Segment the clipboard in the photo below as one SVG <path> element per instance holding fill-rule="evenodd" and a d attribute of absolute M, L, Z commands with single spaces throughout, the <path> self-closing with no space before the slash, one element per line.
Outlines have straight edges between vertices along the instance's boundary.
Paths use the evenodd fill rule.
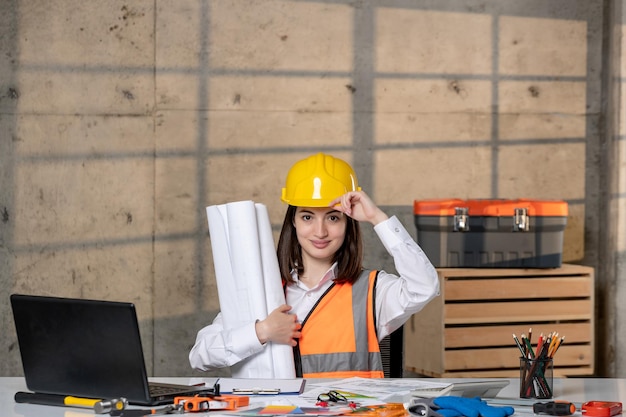
<path fill-rule="evenodd" d="M 290 395 L 288 394 L 299 395 L 304 391 L 306 380 L 302 378 L 288 379 L 271 379 L 249 378 L 220 378 L 218 382 L 220 386 L 220 392 L 224 393 L 244 395 Z"/>

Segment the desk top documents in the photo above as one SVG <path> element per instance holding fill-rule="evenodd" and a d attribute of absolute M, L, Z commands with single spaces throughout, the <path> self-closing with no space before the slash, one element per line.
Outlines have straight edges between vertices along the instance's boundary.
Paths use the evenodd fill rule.
<path fill-rule="evenodd" d="M 320 393 L 336 390 L 347 393 L 360 404 L 374 404 L 384 402 L 401 402 L 407 405 L 411 399 L 411 391 L 430 387 L 447 386 L 451 383 L 462 383 L 483 381 L 478 379 L 415 379 L 411 378 L 374 380 L 355 378 L 340 380 L 313 379 L 309 380 L 269 380 L 216 378 L 151 378 L 152 381 L 189 385 L 204 384 L 211 387 L 218 381 L 225 392 L 235 389 L 248 390 L 280 390 L 280 393 L 259 393 L 250 395 L 250 403 L 246 410 L 257 410 L 267 407 L 270 412 L 262 415 L 293 417 L 288 411 L 295 408 L 314 407 Z M 596 378 L 554 378 L 554 400 L 563 400 L 579 404 L 589 401 L 613 401 L 626 402 L 626 379 Z M 73 407 L 16 403 L 14 399 L 16 392 L 27 391 L 24 378 L 18 377 L 0 377 L 0 415 L 7 417 L 66 417 L 109 416 L 109 414 L 95 414 L 93 409 Z M 499 404 L 512 403 L 515 409 L 515 415 L 533 415 L 531 402 L 519 400 L 519 379 L 501 379 L 509 383 L 498 391 L 495 398 Z M 232 416 L 234 412 L 210 411 L 197 413 L 184 413 L 190 416 L 216 417 L 226 415 Z M 255 416 L 254 413 L 236 413 L 240 416 Z M 580 417 L 583 415 L 578 409 L 572 417 Z"/>
<path fill-rule="evenodd" d="M 282 394 L 259 394 L 250 396 L 250 408 L 257 408 L 271 405 L 304 407 L 313 405 L 319 393 L 334 389 L 354 392 L 364 396 L 358 401 L 367 403 L 366 397 L 375 397 L 375 401 L 410 401 L 412 390 L 457 382 L 482 381 L 470 379 L 414 379 L 410 378 L 375 380 L 351 379 L 345 380 L 329 380 L 317 379 L 304 381 L 300 380 L 282 381 L 277 386 L 277 381 L 259 380 L 247 380 L 254 383 L 240 388 L 254 388 L 282 387 Z M 554 399 L 580 403 L 591 401 L 615 401 L 626 402 L 626 379 L 600 378 L 554 378 Z M 109 414 L 94 414 L 93 409 L 16 403 L 14 397 L 16 392 L 28 390 L 23 377 L 0 377 L 0 414 L 4 417 L 66 417 L 109 416 Z M 510 383 L 498 392 L 496 399 L 503 403 L 519 401 L 519 379 L 502 379 Z M 191 385 L 203 383 L 211 387 L 218 378 L 150 378 L 157 382 Z M 226 389 L 239 388 L 241 380 L 224 378 L 217 381 Z M 229 414 L 225 412 L 212 411 L 196 413 L 184 413 L 190 416 L 216 417 Z M 522 406 L 515 405 L 515 415 L 533 416 L 532 409 L 528 405 Z M 573 417 L 582 417 L 581 411 L 576 411 Z M 304 391 L 300 394 L 294 394 L 301 386 Z"/>

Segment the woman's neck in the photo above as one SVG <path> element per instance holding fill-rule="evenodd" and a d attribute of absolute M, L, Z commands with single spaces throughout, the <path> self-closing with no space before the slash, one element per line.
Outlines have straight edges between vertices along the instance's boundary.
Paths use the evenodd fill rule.
<path fill-rule="evenodd" d="M 324 262 L 308 262 L 304 261 L 304 271 L 299 277 L 300 281 L 304 282 L 308 287 L 314 287 L 324 276 L 330 268 L 332 264 Z"/>

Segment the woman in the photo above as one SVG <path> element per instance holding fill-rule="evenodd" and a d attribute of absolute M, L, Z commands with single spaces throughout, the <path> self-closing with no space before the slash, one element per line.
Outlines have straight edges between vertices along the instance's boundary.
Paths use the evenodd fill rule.
<path fill-rule="evenodd" d="M 395 216 L 389 218 L 360 188 L 352 167 L 343 160 L 319 153 L 296 163 L 289 171 L 281 199 L 289 205 L 285 216 L 277 249 L 279 266 L 286 296 L 286 304 L 277 308 L 264 319 L 238 329 L 224 330 L 220 313 L 212 324 L 201 330 L 189 355 L 192 368 L 206 370 L 232 365 L 262 350 L 267 342 L 293 345 L 297 376 L 308 378 L 326 377 L 343 378 L 354 376 L 367 377 L 383 377 L 379 341 L 403 325 L 410 316 L 423 308 L 439 291 L 437 272 L 422 251 Z M 362 244 L 359 222 L 370 223 L 394 261 L 399 276 L 380 271 L 367 271 L 362 268 Z"/>

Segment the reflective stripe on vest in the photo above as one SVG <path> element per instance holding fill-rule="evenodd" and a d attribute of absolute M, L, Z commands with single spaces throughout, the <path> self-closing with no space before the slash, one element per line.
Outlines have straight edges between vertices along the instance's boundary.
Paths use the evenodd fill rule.
<path fill-rule="evenodd" d="M 384 377 L 381 354 L 375 328 L 374 295 L 377 271 L 364 271 L 353 284 L 334 284 L 319 301 L 304 321 L 298 347 L 301 361 L 302 376 L 306 378 L 345 378 L 354 376 L 367 377 Z"/>

